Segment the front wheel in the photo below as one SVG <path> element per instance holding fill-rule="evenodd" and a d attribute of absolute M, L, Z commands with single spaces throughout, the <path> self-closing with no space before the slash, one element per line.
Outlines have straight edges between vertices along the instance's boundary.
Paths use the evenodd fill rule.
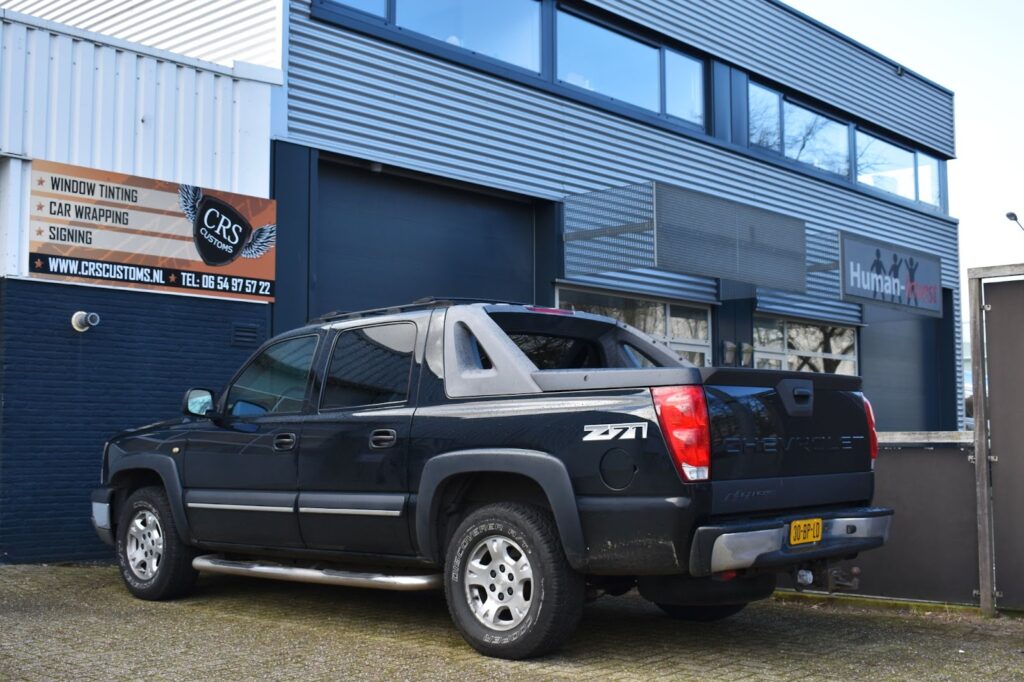
<path fill-rule="evenodd" d="M 122 578 L 130 592 L 137 597 L 148 600 L 163 600 L 183 596 L 191 591 L 198 574 L 191 566 L 194 552 L 180 540 L 165 492 L 160 487 L 145 487 L 134 492 L 123 506 L 117 528 L 117 557 Z"/>
<path fill-rule="evenodd" d="M 712 622 L 727 618 L 738 613 L 746 607 L 747 603 L 712 605 L 680 605 L 657 603 L 658 607 L 669 616 L 675 619 L 694 622 Z"/>
<path fill-rule="evenodd" d="M 501 503 L 483 507 L 473 512 L 459 525 L 448 547 L 445 568 L 445 595 L 453 621 L 467 642 L 482 654 L 507 659 L 523 659 L 539 656 L 560 646 L 574 631 L 581 617 L 584 598 L 584 579 L 568 565 L 552 516 L 547 511 L 523 504 Z"/>

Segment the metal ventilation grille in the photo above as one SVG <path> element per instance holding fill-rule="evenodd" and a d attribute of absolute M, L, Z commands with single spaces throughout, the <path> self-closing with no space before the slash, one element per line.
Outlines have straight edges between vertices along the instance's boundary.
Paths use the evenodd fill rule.
<path fill-rule="evenodd" d="M 662 183 L 656 183 L 656 266 L 666 270 L 710 276 L 803 293 L 806 289 L 805 261 L 806 251 L 804 222 L 799 219 L 728 200 Z"/>
<path fill-rule="evenodd" d="M 568 197 L 565 201 L 564 233 L 567 264 L 580 264 L 580 270 L 589 272 L 626 270 L 632 268 L 654 267 L 654 187 L 652 183 L 644 183 Z"/>
<path fill-rule="evenodd" d="M 649 182 L 569 197 L 565 201 L 565 253 L 567 277 L 579 280 L 613 272 L 651 270 L 709 278 L 729 279 L 782 290 L 802 293 L 806 291 L 806 248 L 804 223 L 799 219 L 659 182 Z"/>
<path fill-rule="evenodd" d="M 807 228 L 807 294 L 801 294 L 759 287 L 757 291 L 757 311 L 820 320 L 827 320 L 856 325 L 862 323 L 862 309 L 860 305 L 841 300 L 839 263 L 840 252 L 838 231 L 832 230 Z"/>
<path fill-rule="evenodd" d="M 232 324 L 230 345 L 234 347 L 247 348 L 253 348 L 258 346 L 262 341 L 264 337 L 264 333 L 262 325 L 253 323 L 240 323 L 236 322 Z"/>

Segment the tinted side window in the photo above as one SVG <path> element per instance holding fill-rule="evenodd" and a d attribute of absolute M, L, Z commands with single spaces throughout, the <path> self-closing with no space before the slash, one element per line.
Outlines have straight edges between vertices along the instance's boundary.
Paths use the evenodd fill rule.
<path fill-rule="evenodd" d="M 346 331 L 339 334 L 332 355 L 323 391 L 321 408 L 326 409 L 362 406 L 403 401 L 407 400 L 417 328 L 411 323 L 397 323 Z"/>
<path fill-rule="evenodd" d="M 265 349 L 244 371 L 228 391 L 227 412 L 235 416 L 252 416 L 269 413 L 284 413 L 297 412 L 302 409 L 310 374 L 310 370 L 318 339 L 314 336 L 305 336 L 280 342 Z"/>

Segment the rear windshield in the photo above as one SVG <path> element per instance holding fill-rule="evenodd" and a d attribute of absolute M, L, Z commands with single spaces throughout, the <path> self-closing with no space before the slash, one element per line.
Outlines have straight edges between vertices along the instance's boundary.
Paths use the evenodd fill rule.
<path fill-rule="evenodd" d="M 489 312 L 490 316 L 539 370 L 599 369 L 606 368 L 646 368 L 668 366 L 690 366 L 666 349 L 661 349 L 642 336 L 624 329 L 609 321 L 576 315 L 563 315 L 522 312 Z"/>
<path fill-rule="evenodd" d="M 597 343 L 586 338 L 555 336 L 543 334 L 521 333 L 512 333 L 508 335 L 539 370 L 598 368 L 605 366 L 601 350 Z"/>

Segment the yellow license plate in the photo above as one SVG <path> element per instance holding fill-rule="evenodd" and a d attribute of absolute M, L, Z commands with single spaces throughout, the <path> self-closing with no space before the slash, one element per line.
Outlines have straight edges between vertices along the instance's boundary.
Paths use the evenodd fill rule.
<path fill-rule="evenodd" d="M 822 518 L 794 520 L 790 526 L 790 544 L 795 545 L 806 544 L 820 541 L 822 537 Z"/>

